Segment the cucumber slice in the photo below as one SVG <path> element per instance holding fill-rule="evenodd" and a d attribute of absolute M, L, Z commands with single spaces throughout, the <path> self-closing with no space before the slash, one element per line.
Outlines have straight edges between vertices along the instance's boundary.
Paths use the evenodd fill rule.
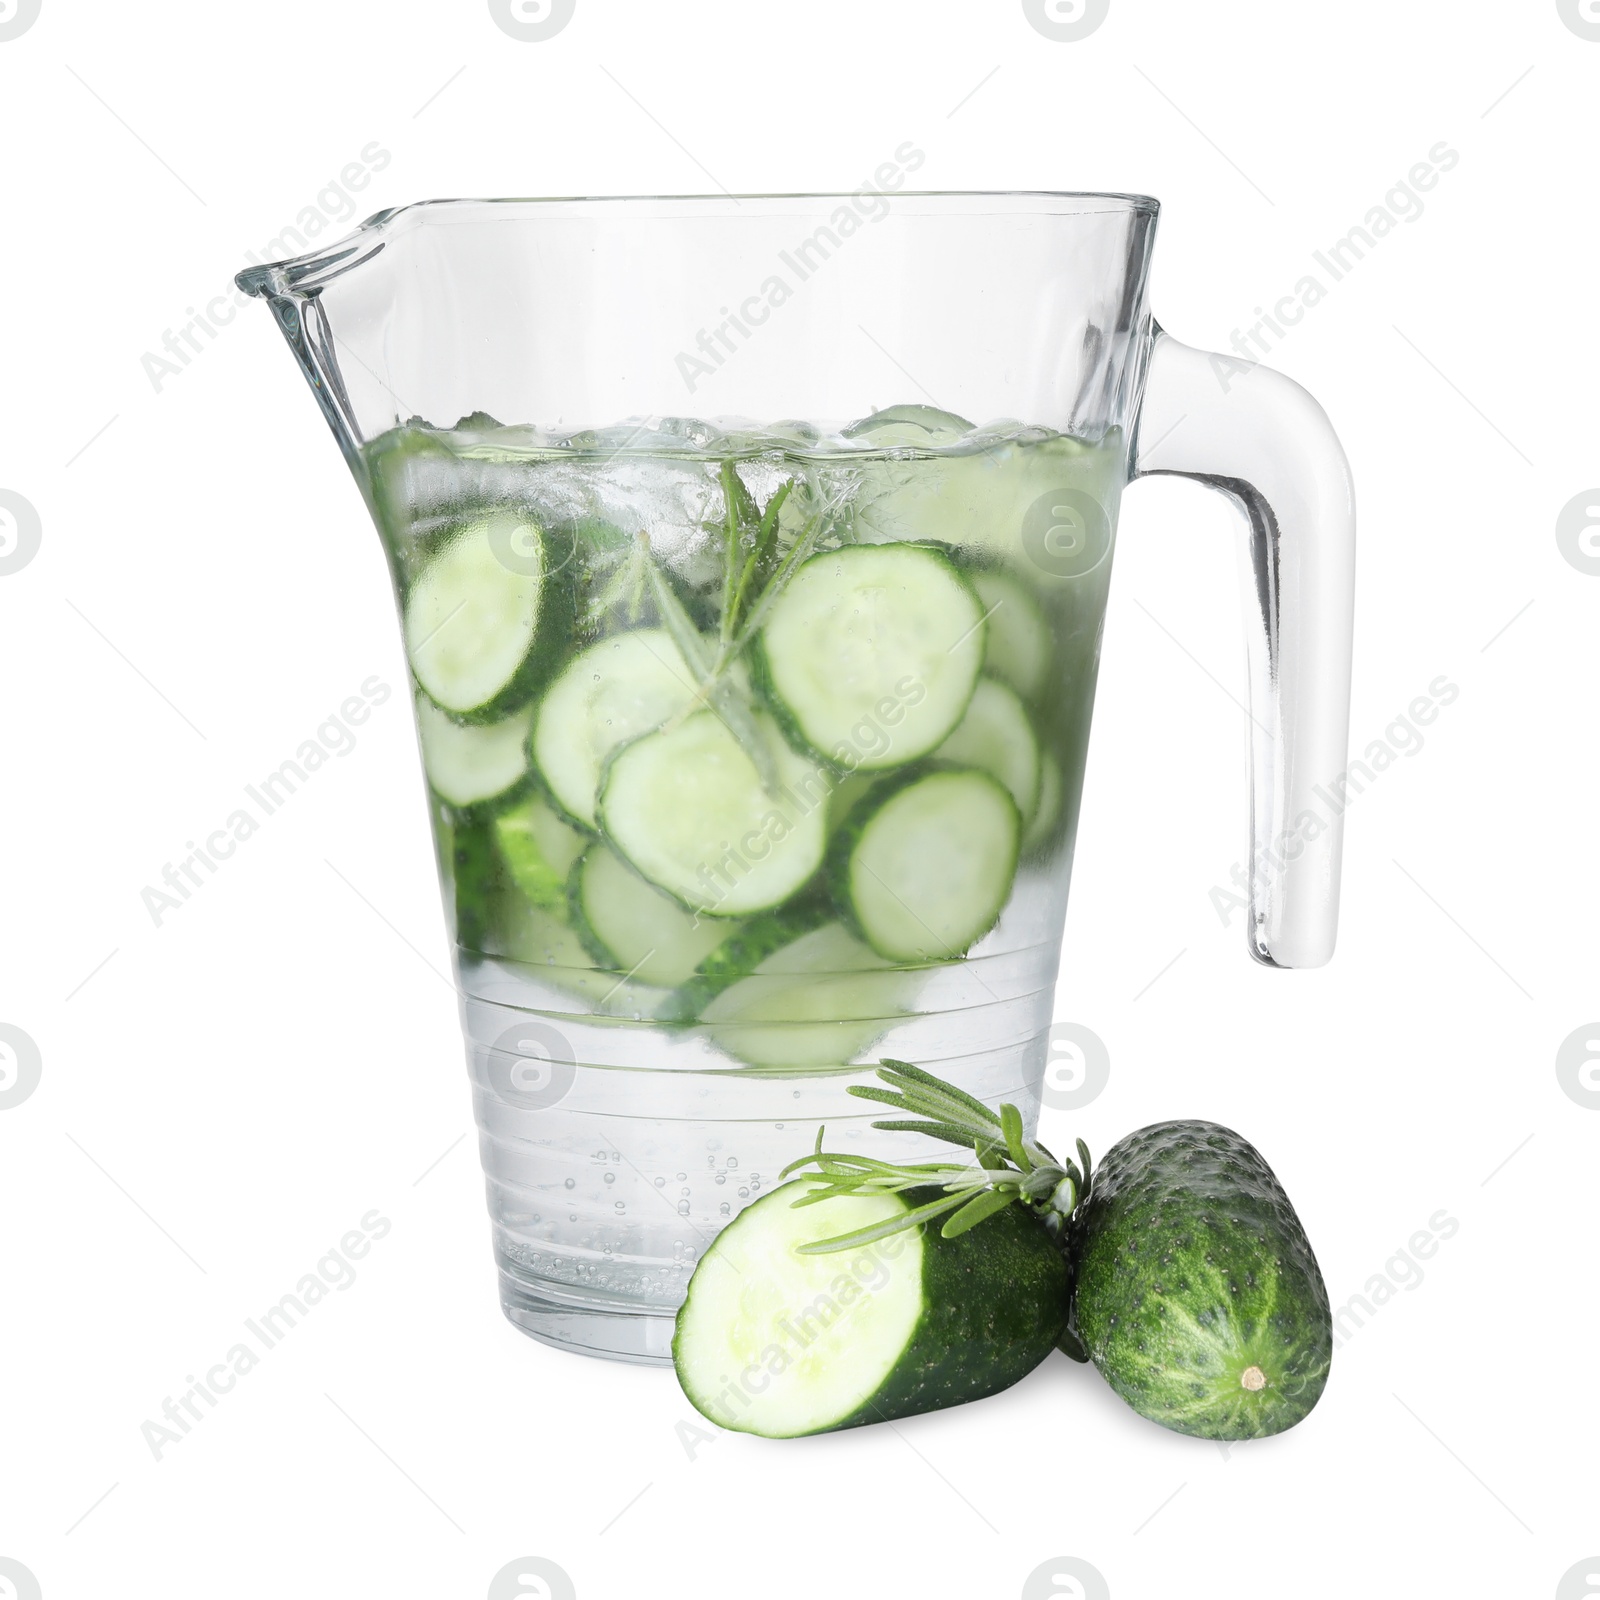
<path fill-rule="evenodd" d="M 527 745 L 531 713 L 526 711 L 501 722 L 484 725 L 462 725 L 452 720 L 423 695 L 416 698 L 417 721 L 424 767 L 434 792 L 453 806 L 465 808 L 506 799 L 527 779 L 529 765 Z"/>
<path fill-rule="evenodd" d="M 1051 630 L 1038 601 L 1020 579 L 1006 572 L 982 570 L 968 574 L 987 616 L 985 670 L 1008 683 L 1027 699 L 1036 696 L 1048 678 L 1053 650 Z"/>
<path fill-rule="evenodd" d="M 567 886 L 572 869 L 588 843 L 590 837 L 565 823 L 543 797 L 537 795 L 494 818 L 494 833 L 496 846 L 510 882 L 526 899 L 548 911 L 565 916 L 568 906 Z"/>
<path fill-rule="evenodd" d="M 776 1070 L 843 1068 L 869 1049 L 907 1011 L 925 970 L 904 971 L 873 951 L 835 920 L 815 926 L 816 916 L 780 912 L 731 938 L 673 998 L 673 1015 L 705 1024 L 714 1045 L 752 1068 Z"/>
<path fill-rule="evenodd" d="M 597 842 L 587 851 L 571 877 L 571 901 L 574 924 L 602 965 L 630 974 L 646 984 L 669 987 L 683 983 L 729 934 L 724 920 L 694 916 L 654 886 L 645 882 L 606 845 Z"/>
<path fill-rule="evenodd" d="M 936 1197 L 940 1191 L 836 1197 L 796 1209 L 791 1203 L 816 1188 L 809 1182 L 784 1184 L 742 1211 L 708 1248 L 692 1276 L 674 1331 L 674 1364 L 685 1394 L 698 1411 L 722 1428 L 773 1438 L 799 1437 L 927 1412 L 995 1394 L 1025 1377 L 1051 1352 L 1065 1325 L 1068 1295 L 1065 1259 L 1036 1217 L 1014 1204 L 952 1240 L 943 1238 L 935 1221 L 839 1254 L 801 1255 L 798 1247 L 893 1219 Z"/>
<path fill-rule="evenodd" d="M 876 771 L 902 765 L 930 753 L 958 723 L 974 690 L 984 651 L 983 610 L 976 593 L 945 555 L 929 547 L 905 544 L 850 546 L 813 555 L 795 571 L 758 636 L 755 653 L 757 677 L 787 731 L 798 742 L 850 771 Z"/>
<path fill-rule="evenodd" d="M 832 786 L 829 776 L 787 748 L 771 719 L 759 714 L 752 719 L 758 735 L 767 739 L 781 788 L 769 795 L 750 756 L 714 711 L 697 711 L 675 727 L 637 738 L 613 755 L 603 779 L 598 810 L 603 833 L 634 869 L 690 909 L 721 917 L 740 916 L 779 905 L 806 884 L 823 860 L 827 798 Z"/>
<path fill-rule="evenodd" d="M 993 926 L 1008 899 L 1018 857 L 1021 822 L 1014 800 L 997 778 L 978 770 L 937 767 L 917 770 L 860 804 L 834 843 L 833 890 L 873 949 L 893 961 L 956 959 Z"/>
<path fill-rule="evenodd" d="M 1064 787 L 1060 763 L 1050 754 L 1042 752 L 1039 797 L 1035 812 L 1027 827 L 1022 843 L 1023 852 L 1037 851 L 1051 839 L 1061 814 L 1064 795 Z"/>
<path fill-rule="evenodd" d="M 1039 799 L 1041 768 L 1040 750 L 1023 704 L 1014 690 L 994 679 L 980 679 L 962 721 L 937 752 L 938 757 L 953 764 L 977 768 L 998 777 L 1010 793 L 1025 824 L 1033 816 Z"/>
<path fill-rule="evenodd" d="M 438 706 L 464 720 L 491 722 L 527 699 L 561 632 L 562 611 L 549 538 L 533 521 L 511 512 L 499 512 L 468 525 L 446 542 L 421 571 L 404 601 L 404 633 L 412 670 L 421 688 Z"/>
<path fill-rule="evenodd" d="M 695 677 L 665 629 L 639 629 L 604 639 L 577 654 L 550 686 L 539 706 L 532 739 L 533 759 L 556 801 L 576 820 L 591 829 L 597 827 L 595 804 L 602 769 L 610 753 L 622 744 L 656 728 L 687 706 L 695 693 Z"/>

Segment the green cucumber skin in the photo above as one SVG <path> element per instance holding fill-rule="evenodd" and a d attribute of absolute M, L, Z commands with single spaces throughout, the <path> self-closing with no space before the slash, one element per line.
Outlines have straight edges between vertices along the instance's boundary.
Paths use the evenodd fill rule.
<path fill-rule="evenodd" d="M 1333 1350 L 1329 1298 L 1314 1254 L 1291 1202 L 1265 1160 L 1239 1134 L 1211 1122 L 1181 1121 L 1150 1125 L 1120 1140 L 1103 1158 L 1071 1229 L 1072 1332 L 1114 1390 L 1139 1414 L 1175 1431 L 1213 1440 L 1241 1440 L 1277 1434 L 1303 1420 L 1325 1387 Z M 1253 1365 L 1266 1376 L 1265 1386 L 1253 1392 L 1239 1383 L 1240 1373 Z"/>
<path fill-rule="evenodd" d="M 618 959 L 596 932 L 588 918 L 583 902 L 582 892 L 583 872 L 590 850 L 584 850 L 573 863 L 566 882 L 566 907 L 567 919 L 584 948 L 601 968 L 620 970 Z"/>
<path fill-rule="evenodd" d="M 491 942 L 493 905 L 503 874 L 490 823 L 479 820 L 469 824 L 461 823 L 454 828 L 451 837 L 454 934 L 457 944 L 465 950 L 482 951 Z"/>
<path fill-rule="evenodd" d="M 940 1236 L 943 1218 L 919 1225 L 924 1247 L 923 1314 L 909 1344 L 881 1388 L 858 1411 L 837 1425 L 841 1429 L 910 1416 L 978 1400 L 1007 1389 L 1032 1372 L 1055 1349 L 1066 1325 L 1069 1306 L 1067 1263 L 1036 1214 L 1015 1203 L 953 1240 Z M 931 1188 L 907 1191 L 903 1197 L 911 1207 L 938 1198 L 942 1192 Z"/>
<path fill-rule="evenodd" d="M 1049 1357 L 1065 1327 L 1068 1313 L 1068 1270 L 1065 1258 L 1036 1215 L 1019 1205 L 1012 1205 L 952 1240 L 940 1236 L 943 1218 L 917 1225 L 923 1241 L 922 1312 L 913 1333 L 886 1379 L 862 1406 L 822 1432 L 832 1432 L 916 1415 L 981 1399 L 1013 1386 Z M 795 1185 L 784 1185 L 748 1207 L 741 1217 L 763 1206 L 788 1205 L 795 1196 Z M 942 1190 L 912 1189 L 900 1196 L 908 1209 L 940 1197 Z M 709 1419 L 730 1431 L 751 1432 L 705 1412 Z M 683 1361 L 676 1330 L 672 1350 L 682 1372 Z"/>

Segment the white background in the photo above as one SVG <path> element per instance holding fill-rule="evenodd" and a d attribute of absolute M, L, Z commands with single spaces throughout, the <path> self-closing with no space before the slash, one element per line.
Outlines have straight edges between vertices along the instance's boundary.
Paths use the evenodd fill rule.
<path fill-rule="evenodd" d="M 42 525 L 39 553 L 0 581 L 0 1021 L 24 1029 L 43 1058 L 38 1091 L 0 1116 L 0 1552 L 35 1575 L 44 1596 L 477 1596 L 524 1555 L 559 1563 L 580 1597 L 1080 1594 L 1042 1563 L 1092 1562 L 1114 1596 L 1554 1595 L 1572 1565 L 1598 1552 L 1593 1371 L 1597 1095 L 1564 1094 L 1554 1060 L 1562 1040 L 1597 1017 L 1594 700 L 1598 576 L 1563 559 L 1555 540 L 1561 507 L 1597 482 L 1593 196 L 1599 47 L 1562 22 L 1555 0 L 1291 7 L 1280 0 L 1128 0 L 1089 39 L 1051 42 L 1014 1 L 583 0 L 559 37 L 524 44 L 497 27 L 485 3 L 235 7 L 54 1 L 0 55 L 0 488 L 26 496 Z M 1055 1358 L 1021 1386 L 981 1406 L 786 1446 L 729 1435 L 687 1446 L 672 1376 L 546 1350 L 499 1314 L 413 738 L 399 695 L 361 729 L 360 745 L 331 764 L 159 929 L 139 892 L 371 675 L 404 682 L 386 581 L 358 496 L 268 316 L 252 305 L 158 392 L 140 365 L 187 309 L 225 291 L 247 252 L 274 236 L 375 140 L 393 158 L 358 197 L 351 219 L 428 196 L 851 188 L 908 138 L 927 151 L 924 188 L 1109 188 L 1158 196 L 1164 206 L 1153 303 L 1185 342 L 1221 349 L 1443 140 L 1461 162 L 1290 337 L 1273 359 L 1329 409 L 1353 462 L 1362 515 L 1352 745 L 1359 753 L 1441 674 L 1460 688 L 1417 752 L 1400 760 L 1349 811 L 1340 948 L 1325 970 L 1279 973 L 1249 961 L 1208 897 L 1244 855 L 1244 687 L 1230 510 L 1200 487 L 1157 479 L 1125 499 L 1057 1017 L 1093 1028 L 1111 1052 L 1106 1091 L 1083 1112 L 1046 1111 L 1049 1144 L 1082 1135 L 1096 1151 L 1145 1121 L 1202 1115 L 1255 1141 L 1286 1182 L 1314 1241 L 1336 1305 L 1380 1275 L 1411 1279 L 1397 1251 L 1441 1209 L 1459 1224 L 1411 1288 L 1396 1291 L 1338 1352 L 1325 1398 L 1286 1437 L 1226 1451 L 1140 1422 L 1091 1372 Z M 157 1463 L 139 1434 L 374 1207 L 393 1223 L 336 1293 Z"/>

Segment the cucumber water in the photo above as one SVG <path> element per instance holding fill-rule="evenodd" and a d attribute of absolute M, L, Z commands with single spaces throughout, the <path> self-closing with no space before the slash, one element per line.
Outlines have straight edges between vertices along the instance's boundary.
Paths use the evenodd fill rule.
<path fill-rule="evenodd" d="M 752 423 L 649 416 L 568 433 L 483 414 L 402 422 L 366 446 L 367 486 L 396 578 L 431 808 L 454 916 L 457 954 L 503 1272 L 562 1296 L 602 1288 L 624 1305 L 673 1309 L 707 1240 L 766 1191 L 794 1149 L 884 1051 L 928 1059 L 989 1102 L 1039 1077 L 1079 805 L 1125 442 L 1116 432 L 1092 441 L 1012 419 L 980 425 L 926 406 L 899 405 L 856 421 Z M 560 1058 L 547 1102 L 512 1083 L 508 1037 Z M 1061 563 L 1050 520 L 1062 504 L 1097 507 L 1084 559 Z"/>

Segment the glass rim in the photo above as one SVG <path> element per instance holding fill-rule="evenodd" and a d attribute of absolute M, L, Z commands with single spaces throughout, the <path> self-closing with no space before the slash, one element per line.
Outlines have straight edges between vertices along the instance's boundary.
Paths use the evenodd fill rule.
<path fill-rule="evenodd" d="M 778 216 L 786 206 L 813 212 L 828 204 L 845 205 L 869 195 L 893 208 L 931 202 L 928 215 L 971 216 L 1002 203 L 1018 215 L 1052 216 L 1139 215 L 1155 220 L 1161 203 L 1151 196 L 1132 192 L 1022 189 L 1008 190 L 884 190 L 865 183 L 852 190 L 542 196 L 444 197 L 417 201 L 373 213 L 340 239 L 293 256 L 252 266 L 236 274 L 235 283 L 247 294 L 268 299 L 294 294 L 295 290 L 343 273 L 367 258 L 365 242 L 403 220 L 474 207 L 521 207 L 579 216 L 600 215 L 614 209 L 648 220 L 651 208 L 662 207 L 667 218 L 685 208 L 714 208 L 711 214 L 734 218 L 746 202 L 760 208 L 748 216 Z"/>

